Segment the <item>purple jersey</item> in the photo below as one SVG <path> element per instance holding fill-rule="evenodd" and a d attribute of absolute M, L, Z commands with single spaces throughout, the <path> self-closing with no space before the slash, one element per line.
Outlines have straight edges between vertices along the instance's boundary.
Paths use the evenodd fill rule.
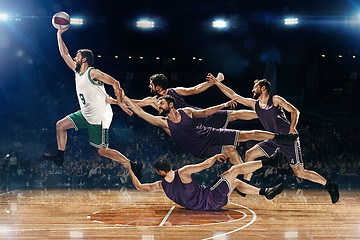
<path fill-rule="evenodd" d="M 209 116 L 202 118 L 196 118 L 193 120 L 197 123 L 202 124 L 205 126 L 217 128 L 226 128 L 228 124 L 229 118 L 229 111 L 225 110 L 219 110 L 219 111 Z M 176 102 L 175 107 L 176 109 L 188 107 L 198 110 L 202 109 L 188 104 L 188 103 L 185 102 L 184 98 L 180 95 L 172 88 L 168 88 L 167 91 L 167 95 L 173 96 Z M 156 95 L 156 98 L 158 98 L 162 96 L 163 95 Z"/>
<path fill-rule="evenodd" d="M 260 108 L 259 103 L 259 99 L 255 105 L 255 110 L 261 123 L 266 130 L 276 133 L 289 133 L 290 129 L 290 123 L 286 117 L 285 113 L 283 108 L 279 108 L 275 107 L 272 100 L 273 96 L 270 94 L 267 104 L 264 109 Z M 274 153 L 277 148 L 280 147 L 280 152 L 287 158 L 290 163 L 290 167 L 296 167 L 299 165 L 303 166 L 303 162 L 299 138 L 293 142 L 291 142 L 280 145 L 273 139 L 269 139 L 261 142 L 256 145 L 264 154 L 267 157 L 271 157 Z"/>
<path fill-rule="evenodd" d="M 169 183 L 164 178 L 162 181 L 162 186 L 164 191 L 168 198 L 183 207 L 193 210 L 219 210 L 228 203 L 228 201 L 230 190 L 230 185 L 228 181 L 221 176 L 211 185 L 207 187 L 199 184 L 194 181 L 189 182 L 191 183 L 185 184 L 182 182 L 177 170 L 174 170 L 175 176 L 173 181 Z"/>
<path fill-rule="evenodd" d="M 290 123 L 287 118 L 283 109 L 284 108 L 279 108 L 275 107 L 272 100 L 273 96 L 271 95 L 270 94 L 267 104 L 264 109 L 260 108 L 259 104 L 259 100 L 256 101 L 255 106 L 255 110 L 257 115 L 265 130 L 276 133 L 289 133 L 290 129 Z"/>
<path fill-rule="evenodd" d="M 167 119 L 167 121 L 172 138 L 180 145 L 186 150 L 195 156 L 200 158 L 213 156 L 215 154 L 221 153 L 224 151 L 222 149 L 223 145 L 232 145 L 236 147 L 239 131 L 235 130 L 227 129 L 216 129 L 211 127 L 207 127 L 203 125 L 197 123 L 191 118 L 181 109 L 178 109 L 181 116 L 181 120 L 179 123 L 175 123 Z"/>

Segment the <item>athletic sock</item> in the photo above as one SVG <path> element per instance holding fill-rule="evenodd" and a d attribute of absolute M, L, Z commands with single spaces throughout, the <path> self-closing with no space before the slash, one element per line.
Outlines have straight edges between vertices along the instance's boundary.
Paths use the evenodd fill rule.
<path fill-rule="evenodd" d="M 325 188 L 328 189 L 331 184 L 331 181 L 327 180 L 326 181 Z"/>

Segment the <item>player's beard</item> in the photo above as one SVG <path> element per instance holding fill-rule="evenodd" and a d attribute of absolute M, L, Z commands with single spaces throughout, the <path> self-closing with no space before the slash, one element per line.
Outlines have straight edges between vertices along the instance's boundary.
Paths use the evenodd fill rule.
<path fill-rule="evenodd" d="M 76 63 L 76 65 L 75 72 L 78 73 L 79 73 L 81 66 L 81 64 L 80 63 Z"/>
<path fill-rule="evenodd" d="M 255 92 L 257 93 L 254 93 L 253 97 L 254 99 L 258 99 L 260 97 L 261 93 L 259 92 Z"/>
<path fill-rule="evenodd" d="M 170 113 L 170 109 L 162 109 L 161 107 L 162 111 L 161 113 L 159 108 L 159 114 L 160 116 L 164 116 L 164 117 L 168 115 Z"/>
<path fill-rule="evenodd" d="M 151 88 L 150 91 L 150 95 L 153 96 L 157 95 L 158 93 L 154 90 Z"/>

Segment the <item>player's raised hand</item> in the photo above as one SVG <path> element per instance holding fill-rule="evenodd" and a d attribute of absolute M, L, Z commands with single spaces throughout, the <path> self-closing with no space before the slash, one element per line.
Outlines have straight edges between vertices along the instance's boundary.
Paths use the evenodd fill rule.
<path fill-rule="evenodd" d="M 224 154 L 217 154 L 215 157 L 217 161 L 222 162 L 226 162 L 227 158 Z"/>
<path fill-rule="evenodd" d="M 69 27 L 65 28 L 64 29 L 60 27 L 57 32 L 58 32 L 58 34 L 62 35 L 63 33 L 69 29 Z"/>
<path fill-rule="evenodd" d="M 220 82 L 224 80 L 224 76 L 223 73 L 219 72 L 216 78 L 215 79 Z"/>
<path fill-rule="evenodd" d="M 225 103 L 225 107 L 231 107 L 229 108 L 233 109 L 237 106 L 237 102 L 235 100 L 231 100 Z"/>
<path fill-rule="evenodd" d="M 217 80 L 211 73 L 208 73 L 207 78 L 206 76 L 206 80 L 210 82 L 211 83 L 215 84 Z"/>

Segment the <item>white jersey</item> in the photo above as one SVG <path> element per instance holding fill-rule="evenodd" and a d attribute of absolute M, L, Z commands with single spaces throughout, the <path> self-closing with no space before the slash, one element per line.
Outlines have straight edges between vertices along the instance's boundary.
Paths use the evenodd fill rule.
<path fill-rule="evenodd" d="M 97 83 L 93 81 L 90 77 L 90 71 L 94 67 L 88 67 L 82 74 L 76 73 L 75 74 L 76 91 L 81 111 L 84 117 L 88 123 L 98 125 L 102 124 L 103 129 L 108 129 L 110 126 L 112 120 L 113 114 L 111 106 L 105 102 L 107 94 L 103 83 Z"/>

